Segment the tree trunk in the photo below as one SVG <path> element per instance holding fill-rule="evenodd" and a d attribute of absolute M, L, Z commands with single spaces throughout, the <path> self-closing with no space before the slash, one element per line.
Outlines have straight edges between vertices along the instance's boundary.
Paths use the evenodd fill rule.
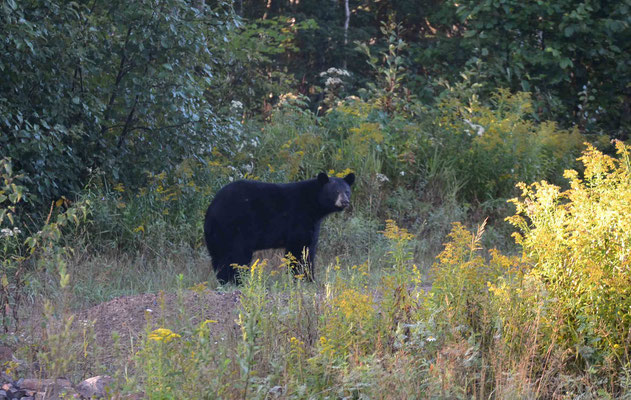
<path fill-rule="evenodd" d="M 348 32 L 350 17 L 349 0 L 344 0 L 345 11 L 344 32 L 344 46 L 345 50 L 344 55 L 343 69 L 347 69 L 347 63 L 346 48 L 348 44 Z"/>

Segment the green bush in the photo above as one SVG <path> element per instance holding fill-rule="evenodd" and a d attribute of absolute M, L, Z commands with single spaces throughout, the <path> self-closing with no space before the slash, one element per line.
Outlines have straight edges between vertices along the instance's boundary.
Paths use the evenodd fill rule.
<path fill-rule="evenodd" d="M 522 232 L 514 235 L 523 248 L 525 258 L 534 266 L 530 275 L 554 301 L 543 318 L 551 333 L 547 340 L 571 351 L 573 359 L 580 365 L 602 365 L 614 368 L 627 365 L 630 355 L 629 345 L 631 294 L 629 263 L 630 251 L 628 244 L 631 239 L 631 176 L 630 147 L 621 142 L 616 142 L 617 158 L 605 155 L 589 144 L 581 159 L 585 169 L 582 175 L 572 170 L 566 171 L 565 176 L 570 182 L 570 188 L 564 191 L 544 181 L 530 185 L 521 184 L 522 197 L 511 201 L 517 206 L 517 214 L 508 220 Z"/>
<path fill-rule="evenodd" d="M 529 94 L 522 92 L 513 94 L 505 90 L 499 90 L 493 96 L 490 104 L 483 104 L 475 97 L 468 99 L 459 99 L 457 91 L 445 99 L 428 115 L 435 119 L 431 125 L 431 135 L 439 144 L 438 156 L 446 167 L 454 170 L 458 179 L 463 185 L 460 190 L 461 198 L 479 203 L 490 202 L 508 198 L 513 194 L 515 184 L 522 181 L 533 181 L 541 179 L 548 179 L 556 182 L 560 180 L 562 170 L 574 164 L 574 159 L 582 147 L 583 137 L 575 130 L 560 130 L 554 122 L 538 122 L 532 117 L 533 105 Z"/>
<path fill-rule="evenodd" d="M 221 61 L 215 58 L 213 51 L 233 25 L 235 18 L 227 4 L 218 1 L 214 7 L 197 7 L 184 0 L 139 1 L 132 4 L 124 1 L 92 4 L 51 0 L 37 1 L 9 1 L 0 6 L 0 33 L 4 40 L 0 44 L 0 69 L 5 77 L 0 84 L 0 158 L 12 156 L 16 172 L 24 174 L 24 184 L 28 189 L 27 208 L 33 217 L 45 217 L 49 204 L 64 195 L 69 198 L 84 187 L 92 171 L 103 170 L 115 180 L 135 184 L 142 182 L 144 171 L 159 172 L 188 156 L 203 154 L 221 137 L 234 130 L 229 118 L 223 121 L 205 97 L 205 91 L 211 87 Z"/>

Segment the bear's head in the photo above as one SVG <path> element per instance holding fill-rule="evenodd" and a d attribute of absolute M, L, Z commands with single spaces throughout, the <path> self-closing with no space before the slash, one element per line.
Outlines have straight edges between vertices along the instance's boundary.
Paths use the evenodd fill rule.
<path fill-rule="evenodd" d="M 317 180 L 321 187 L 318 198 L 318 202 L 323 209 L 328 212 L 342 211 L 344 209 L 349 206 L 350 202 L 351 191 L 350 187 L 354 183 L 355 177 L 354 173 L 350 173 L 343 178 L 330 177 L 325 173 L 321 173 L 317 175 Z"/>

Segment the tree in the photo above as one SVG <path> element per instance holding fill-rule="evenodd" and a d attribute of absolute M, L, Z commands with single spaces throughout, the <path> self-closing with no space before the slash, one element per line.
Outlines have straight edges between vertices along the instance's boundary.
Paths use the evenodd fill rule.
<path fill-rule="evenodd" d="M 604 130 L 623 137 L 625 128 L 629 127 L 629 117 L 627 111 L 631 105 L 631 92 L 627 86 L 631 76 L 631 2 L 627 0 L 609 2 L 575 1 L 570 0 L 526 2 L 516 0 L 446 1 L 445 6 L 452 7 L 460 18 L 462 42 L 470 59 L 480 59 L 486 64 L 493 86 L 502 86 L 517 90 L 532 91 L 542 98 L 549 95 L 559 100 L 565 111 L 561 113 L 550 110 L 556 117 L 590 130 Z"/>
<path fill-rule="evenodd" d="M 12 156 L 17 171 L 25 174 L 24 182 L 29 190 L 32 207 L 41 209 L 41 204 L 75 192 L 83 186 L 91 170 L 102 169 L 116 180 L 131 182 L 141 179 L 144 170 L 154 171 L 163 169 L 185 156 L 197 154 L 209 148 L 221 133 L 219 119 L 205 93 L 211 90 L 214 79 L 221 78 L 212 74 L 223 61 L 214 57 L 214 50 L 234 26 L 235 17 L 227 3 L 219 2 L 213 8 L 184 0 L 141 0 L 133 2 L 118 0 L 109 2 L 50 0 L 8 0 L 0 5 L 0 69 L 5 77 L 0 83 L 0 157 Z"/>

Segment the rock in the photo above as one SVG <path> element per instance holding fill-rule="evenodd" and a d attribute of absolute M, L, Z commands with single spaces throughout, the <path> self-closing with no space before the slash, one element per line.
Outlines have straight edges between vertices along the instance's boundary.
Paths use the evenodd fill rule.
<path fill-rule="evenodd" d="M 284 389 L 282 386 L 275 386 L 271 388 L 268 393 L 272 398 L 278 398 L 281 396 L 282 396 Z"/>
<path fill-rule="evenodd" d="M 22 389 L 13 388 L 8 391 L 9 398 L 14 399 L 20 399 L 24 397 L 26 397 L 26 391 Z"/>
<path fill-rule="evenodd" d="M 59 391 L 70 389 L 72 385 L 70 381 L 64 378 L 54 379 L 48 379 L 26 378 L 21 382 L 20 388 L 23 389 L 39 392 L 45 392 L 49 390 L 57 389 Z"/>
<path fill-rule="evenodd" d="M 85 380 L 78 384 L 76 387 L 77 392 L 82 396 L 89 399 L 94 398 L 102 398 L 106 396 L 107 388 L 115 381 L 109 376 L 97 376 Z"/>
<path fill-rule="evenodd" d="M 52 379 L 47 379 L 27 378 L 23 380 L 19 389 L 20 391 L 19 396 L 31 397 L 35 400 L 50 400 L 67 399 L 78 398 L 78 396 L 74 390 L 70 381 L 64 378 Z M 11 397 L 16 398 L 20 399 L 20 397 Z"/>

